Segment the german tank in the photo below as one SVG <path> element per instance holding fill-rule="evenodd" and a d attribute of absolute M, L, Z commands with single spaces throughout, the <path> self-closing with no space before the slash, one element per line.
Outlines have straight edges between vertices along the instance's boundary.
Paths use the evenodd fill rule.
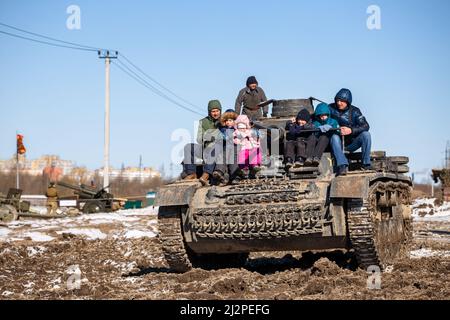
<path fill-rule="evenodd" d="M 408 157 L 388 157 L 385 152 L 371 152 L 373 171 L 360 171 L 360 154 L 349 154 L 350 167 L 347 175 L 336 177 L 333 168 L 334 159 L 329 151 L 324 154 L 318 167 L 304 167 L 286 172 L 284 168 L 282 153 L 271 151 L 268 156 L 268 169 L 259 172 L 255 179 L 244 180 L 235 185 L 203 187 L 198 181 L 179 181 L 163 187 L 158 191 L 155 203 L 159 208 L 158 218 L 159 236 L 166 261 L 171 269 L 177 272 L 185 272 L 194 267 L 239 267 L 244 264 L 250 252 L 275 251 L 299 251 L 340 249 L 354 251 L 360 267 L 378 266 L 382 269 L 396 260 L 406 255 L 412 235 L 411 210 L 410 206 L 411 180 L 406 174 L 408 170 Z M 265 128 L 278 134 L 276 145 L 282 151 L 285 143 L 284 125 L 303 108 L 314 113 L 313 99 L 275 100 L 271 117 L 254 123 L 256 127 Z"/>

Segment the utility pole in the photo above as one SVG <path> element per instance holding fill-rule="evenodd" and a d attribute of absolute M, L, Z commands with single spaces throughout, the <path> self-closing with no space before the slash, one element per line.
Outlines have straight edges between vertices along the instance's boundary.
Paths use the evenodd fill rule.
<path fill-rule="evenodd" d="M 109 191 L 109 171 L 110 142 L 110 69 L 111 59 L 117 59 L 118 53 L 117 51 L 111 52 L 108 50 L 99 50 L 98 53 L 100 59 L 105 59 L 105 105 L 104 134 L 104 161 L 103 184 L 103 188 L 106 188 L 107 191 Z"/>
<path fill-rule="evenodd" d="M 450 141 L 447 141 L 446 151 L 445 154 L 446 154 L 445 159 L 445 163 L 446 169 L 450 169 Z"/>
<path fill-rule="evenodd" d="M 142 184 L 143 180 L 143 168 L 142 155 L 140 155 L 139 162 L 139 171 L 140 181 Z"/>

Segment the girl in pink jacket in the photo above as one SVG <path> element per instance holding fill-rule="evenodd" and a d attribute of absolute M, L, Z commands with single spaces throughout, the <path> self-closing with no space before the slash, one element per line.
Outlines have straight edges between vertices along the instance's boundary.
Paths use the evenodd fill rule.
<path fill-rule="evenodd" d="M 233 136 L 234 143 L 238 146 L 238 163 L 241 169 L 246 170 L 253 169 L 260 166 L 262 161 L 262 157 L 261 152 L 259 135 L 256 129 L 251 128 L 249 118 L 245 115 L 239 115 L 235 122 L 235 129 Z"/>

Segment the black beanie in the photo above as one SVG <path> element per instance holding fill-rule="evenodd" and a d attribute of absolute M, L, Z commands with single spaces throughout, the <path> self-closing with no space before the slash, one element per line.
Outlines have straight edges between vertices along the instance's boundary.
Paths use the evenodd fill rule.
<path fill-rule="evenodd" d="M 298 114 L 296 118 L 297 121 L 302 120 L 307 121 L 305 122 L 309 122 L 311 118 L 311 116 L 307 109 L 302 109 Z"/>
<path fill-rule="evenodd" d="M 257 81 L 255 76 L 252 76 L 248 77 L 248 78 L 246 83 L 247 87 L 252 84 L 257 84 L 258 86 L 258 81 Z"/>

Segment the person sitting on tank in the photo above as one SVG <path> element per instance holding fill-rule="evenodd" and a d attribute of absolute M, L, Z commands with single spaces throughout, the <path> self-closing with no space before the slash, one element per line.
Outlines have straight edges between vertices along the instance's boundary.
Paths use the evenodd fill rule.
<path fill-rule="evenodd" d="M 268 111 L 268 106 L 262 107 L 263 111 L 258 105 L 262 102 L 268 101 L 266 95 L 263 89 L 259 85 L 257 80 L 255 76 L 249 76 L 246 82 L 246 87 L 240 90 L 235 103 L 235 112 L 239 115 L 241 114 L 241 110 L 243 115 L 247 115 L 251 121 L 258 120 L 263 117 L 267 117 Z"/>
<path fill-rule="evenodd" d="M 314 148 L 316 143 L 316 137 L 313 131 L 315 127 L 312 122 L 311 116 L 308 110 L 304 109 L 299 111 L 296 117 L 286 123 L 286 144 L 284 158 L 285 156 L 286 169 L 288 170 L 292 167 L 296 168 L 304 165 L 306 161 L 310 161 L 313 155 Z"/>
<path fill-rule="evenodd" d="M 234 143 L 235 120 L 237 119 L 238 115 L 233 109 L 228 109 L 221 115 L 220 122 L 221 125 L 220 130 L 222 134 L 222 141 L 218 140 L 221 145 L 216 150 L 217 155 L 216 160 L 216 167 L 213 176 L 219 185 L 219 186 L 223 186 L 234 180 L 239 172 L 239 167 L 237 163 L 237 149 Z"/>
<path fill-rule="evenodd" d="M 331 117 L 339 122 L 340 128 L 340 135 L 334 134 L 331 138 L 331 145 L 337 164 L 337 176 L 346 174 L 348 169 L 348 161 L 344 153 L 341 137 L 344 139 L 345 150 L 352 153 L 361 148 L 362 150 L 362 166 L 361 168 L 363 171 L 372 169 L 370 156 L 371 152 L 371 136 L 369 132 L 370 127 L 366 119 L 359 108 L 352 105 L 352 94 L 350 90 L 343 88 L 336 94 L 334 103 L 330 104 Z"/>
<path fill-rule="evenodd" d="M 210 177 L 213 173 L 215 168 L 215 160 L 214 155 L 215 145 L 215 141 L 220 135 L 219 127 L 222 107 L 219 100 L 211 100 L 208 104 L 208 116 L 200 120 L 197 135 L 197 143 L 191 143 L 186 145 L 184 149 L 183 171 L 182 176 L 184 180 L 193 180 L 197 179 L 197 166 L 201 166 L 202 168 L 201 176 L 199 180 L 203 185 L 209 184 Z"/>
<path fill-rule="evenodd" d="M 260 139 L 259 132 L 251 126 L 249 118 L 245 115 L 240 115 L 236 120 L 235 129 L 233 136 L 233 142 L 237 145 L 238 155 L 238 161 L 239 167 L 242 171 L 244 179 L 254 178 L 257 172 L 261 169 L 262 157 Z M 235 182 L 240 181 L 240 176 L 236 176 Z"/>
<path fill-rule="evenodd" d="M 312 158 L 306 160 L 304 164 L 309 165 L 318 166 L 324 152 L 330 143 L 330 139 L 334 134 L 338 134 L 338 131 L 333 129 L 339 129 L 339 123 L 335 119 L 331 118 L 331 113 L 329 105 L 325 103 L 320 103 L 315 109 L 313 126 L 320 131 L 316 133 L 317 141 L 315 145 L 314 149 L 312 153 Z"/>

